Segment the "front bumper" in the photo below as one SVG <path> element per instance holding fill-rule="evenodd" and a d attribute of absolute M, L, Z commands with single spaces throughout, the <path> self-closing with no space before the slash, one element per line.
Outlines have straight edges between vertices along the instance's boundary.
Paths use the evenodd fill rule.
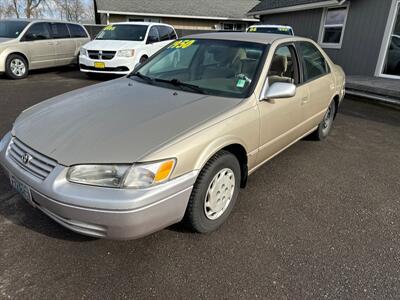
<path fill-rule="evenodd" d="M 113 239 L 130 239 L 139 238 L 178 222 L 183 218 L 193 185 L 199 172 L 194 171 L 158 186 L 146 189 L 112 189 L 82 185 L 71 183 L 66 180 L 67 167 L 57 165 L 47 178 L 42 180 L 25 171 L 11 158 L 8 152 L 8 146 L 0 151 L 0 163 L 8 175 L 12 175 L 29 187 L 32 195 L 31 205 L 39 209 L 51 218 L 65 227 L 78 233 L 90 236 Z M 10 136 L 6 136 L 4 144 L 9 145 Z"/>
<path fill-rule="evenodd" d="M 80 70 L 83 72 L 87 72 L 105 74 L 117 74 L 124 75 L 128 74 L 132 72 L 137 62 L 135 57 L 128 58 L 122 57 L 115 57 L 110 60 L 97 60 L 89 58 L 90 57 L 80 55 L 79 60 Z M 105 64 L 105 69 L 98 69 L 94 67 L 95 62 L 101 62 Z"/>

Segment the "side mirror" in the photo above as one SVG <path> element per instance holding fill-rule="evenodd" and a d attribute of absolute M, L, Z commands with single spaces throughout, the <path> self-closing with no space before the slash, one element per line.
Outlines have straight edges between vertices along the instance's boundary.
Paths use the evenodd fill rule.
<path fill-rule="evenodd" d="M 287 98 L 294 97 L 296 94 L 296 85 L 295 85 L 291 83 L 278 82 L 274 82 L 268 89 L 265 94 L 263 98 L 264 99 L 268 100 L 269 99 L 274 99 Z"/>

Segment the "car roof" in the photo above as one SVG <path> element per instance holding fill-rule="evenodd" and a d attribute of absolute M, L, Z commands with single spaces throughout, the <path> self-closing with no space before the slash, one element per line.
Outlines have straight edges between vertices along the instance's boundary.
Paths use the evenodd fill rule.
<path fill-rule="evenodd" d="M 267 28 L 288 28 L 292 29 L 292 27 L 288 25 L 281 25 L 267 24 L 264 24 L 260 25 L 251 25 L 250 27 Z"/>
<path fill-rule="evenodd" d="M 76 22 L 72 22 L 63 20 L 47 19 L 41 19 L 23 18 L 8 18 L 3 20 L 8 21 L 20 21 L 32 23 L 41 22 L 48 22 L 53 23 L 57 22 L 58 23 L 72 24 L 76 24 L 83 25 Z"/>
<path fill-rule="evenodd" d="M 112 23 L 112 25 L 143 25 L 147 26 L 156 25 L 161 25 L 165 26 L 172 27 L 171 25 L 163 23 L 151 22 L 114 22 L 116 23 Z"/>
<path fill-rule="evenodd" d="M 195 35 L 186 36 L 185 39 L 189 38 L 198 39 L 206 39 L 225 40 L 240 41 L 257 43 L 266 44 L 270 44 L 277 40 L 284 39 L 288 39 L 288 35 L 274 34 L 261 33 L 253 32 L 212 32 L 214 33 L 193 34 Z M 292 40 L 295 37 L 291 37 Z"/>

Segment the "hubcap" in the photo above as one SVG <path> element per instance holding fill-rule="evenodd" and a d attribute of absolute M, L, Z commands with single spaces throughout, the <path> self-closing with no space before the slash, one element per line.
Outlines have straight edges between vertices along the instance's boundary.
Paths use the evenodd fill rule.
<path fill-rule="evenodd" d="M 235 187 L 235 176 L 232 170 L 228 168 L 224 168 L 217 173 L 212 180 L 208 187 L 204 203 L 204 211 L 207 218 L 211 220 L 216 220 L 225 212 L 229 205 L 232 199 L 234 193 Z"/>
<path fill-rule="evenodd" d="M 324 117 L 322 125 L 322 130 L 324 134 L 328 132 L 329 132 L 330 129 L 332 125 L 333 121 L 334 113 L 334 109 L 332 104 L 331 104 L 328 109 Z"/>
<path fill-rule="evenodd" d="M 24 75 L 26 71 L 26 67 L 24 62 L 20 59 L 16 58 L 11 61 L 10 66 L 11 72 L 16 76 L 20 77 Z"/>

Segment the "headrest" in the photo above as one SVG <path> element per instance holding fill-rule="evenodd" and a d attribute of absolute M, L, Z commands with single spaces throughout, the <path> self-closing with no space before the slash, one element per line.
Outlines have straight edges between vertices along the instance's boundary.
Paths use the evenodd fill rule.
<path fill-rule="evenodd" d="M 275 55 L 274 56 L 271 63 L 270 72 L 269 70 L 270 75 L 277 75 L 282 76 L 287 70 L 288 65 L 287 56 Z"/>

